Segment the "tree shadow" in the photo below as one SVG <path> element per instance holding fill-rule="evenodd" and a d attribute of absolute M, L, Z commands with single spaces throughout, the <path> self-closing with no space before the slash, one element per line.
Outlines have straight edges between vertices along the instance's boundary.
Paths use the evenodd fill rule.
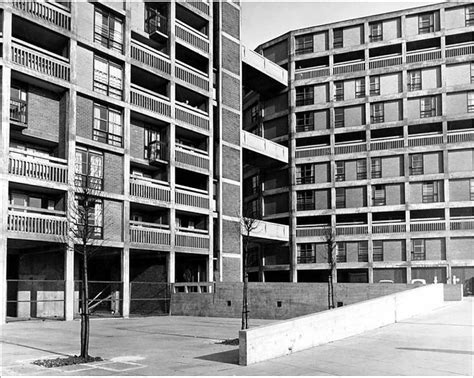
<path fill-rule="evenodd" d="M 234 350 L 230 350 L 223 352 L 215 353 L 207 355 L 196 357 L 197 359 L 216 362 L 224 363 L 228 364 L 237 365 L 239 364 L 239 349 L 232 349 Z"/>

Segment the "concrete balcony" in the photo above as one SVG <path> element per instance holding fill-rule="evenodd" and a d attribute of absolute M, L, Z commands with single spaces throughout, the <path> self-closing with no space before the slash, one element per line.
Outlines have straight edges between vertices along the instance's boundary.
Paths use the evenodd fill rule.
<path fill-rule="evenodd" d="M 378 58 L 370 59 L 369 62 L 369 69 L 387 68 L 390 67 L 401 65 L 403 61 L 401 54 L 400 56 L 394 56 L 382 58 Z"/>
<path fill-rule="evenodd" d="M 46 22 L 63 29 L 67 30 L 71 30 L 71 17 L 70 12 L 56 6 L 52 3 L 42 2 L 27 0 L 13 0 L 12 4 L 14 8 L 28 14 L 28 17 L 32 17 Z"/>
<path fill-rule="evenodd" d="M 333 73 L 334 75 L 351 73 L 362 71 L 366 70 L 365 69 L 365 62 L 354 62 L 356 63 L 344 64 L 339 64 L 334 66 L 333 69 Z"/>
<path fill-rule="evenodd" d="M 170 246 L 170 233 L 169 226 L 165 225 L 143 222 L 130 221 L 130 243 L 144 244 L 159 245 Z"/>
<path fill-rule="evenodd" d="M 203 34 L 199 33 L 188 26 L 184 23 L 178 20 L 176 20 L 175 30 L 176 36 L 178 42 L 184 42 L 184 44 L 191 47 L 195 50 L 206 55 L 210 54 L 209 53 L 209 38 Z"/>
<path fill-rule="evenodd" d="M 163 183 L 159 181 L 141 177 L 131 176 L 130 179 L 130 195 L 138 199 L 142 199 L 154 201 L 159 201 L 168 204 L 170 203 L 170 188 Z"/>
<path fill-rule="evenodd" d="M 262 239 L 275 240 L 287 242 L 289 241 L 289 226 L 261 220 L 257 220 L 256 229 L 250 232 L 250 237 L 255 238 Z M 245 230 L 242 231 L 245 232 Z"/>
<path fill-rule="evenodd" d="M 195 189 L 182 186 L 176 185 L 175 198 L 176 205 L 180 205 L 203 210 L 201 209 L 209 210 L 209 196 L 207 192 Z"/>
<path fill-rule="evenodd" d="M 68 231 L 68 224 L 66 216 L 60 216 L 48 214 L 28 212 L 21 211 L 15 207 L 10 207 L 8 214 L 7 228 L 8 232 L 18 235 L 25 234 L 35 235 L 39 237 L 50 236 L 58 238 L 65 237 Z"/>
<path fill-rule="evenodd" d="M 337 225 L 336 228 L 336 236 L 353 235 L 364 235 L 368 234 L 368 225 Z"/>
<path fill-rule="evenodd" d="M 168 98 L 159 95 L 144 88 L 132 84 L 130 91 L 130 103 L 135 106 L 139 108 L 143 109 L 160 116 L 171 117 L 171 108 L 170 103 Z"/>
<path fill-rule="evenodd" d="M 133 40 L 131 46 L 131 57 L 134 61 L 144 65 L 148 68 L 169 75 L 171 74 L 171 65 L 169 57 L 138 42 Z"/>
<path fill-rule="evenodd" d="M 209 156 L 205 152 L 183 145 L 177 144 L 175 151 L 175 159 L 177 166 L 181 166 L 186 169 L 194 170 L 197 169 L 206 173 L 209 171 Z"/>
<path fill-rule="evenodd" d="M 367 144 L 364 142 L 361 142 L 357 143 L 352 143 L 335 145 L 335 153 L 336 155 L 343 154 L 351 154 L 361 152 L 365 152 L 367 149 Z"/>
<path fill-rule="evenodd" d="M 210 237 L 207 230 L 188 229 L 184 228 L 178 228 L 176 232 L 175 239 L 175 243 L 176 247 L 180 247 L 192 249 L 197 250 L 202 250 L 207 253 L 209 251 L 210 241 Z"/>
<path fill-rule="evenodd" d="M 287 164 L 288 162 L 288 148 L 264 138 L 248 132 L 242 129 L 241 133 L 242 143 L 242 147 L 256 153 L 278 161 Z"/>
<path fill-rule="evenodd" d="M 393 139 L 381 141 L 373 140 L 371 141 L 370 146 L 371 151 L 387 150 L 394 149 L 403 148 L 404 146 L 404 139 L 402 138 L 396 138 L 398 139 Z"/>
<path fill-rule="evenodd" d="M 469 231 L 474 230 L 474 219 L 454 219 L 450 221 L 450 230 L 453 231 Z"/>
<path fill-rule="evenodd" d="M 372 226 L 372 233 L 375 234 L 382 234 L 405 233 L 406 231 L 406 227 L 405 223 L 386 223 L 378 224 L 374 223 Z"/>
<path fill-rule="evenodd" d="M 193 108 L 185 104 L 180 103 L 176 103 L 175 114 L 176 120 L 180 121 L 185 124 L 193 127 L 200 131 L 209 131 L 210 126 L 209 115 L 201 110 Z"/>
<path fill-rule="evenodd" d="M 201 12 L 207 15 L 209 15 L 209 4 L 207 1 L 197 0 L 179 0 L 179 4 L 180 3 L 186 6 L 191 9 L 196 9 Z"/>
<path fill-rule="evenodd" d="M 432 136 L 428 136 L 410 137 L 408 140 L 408 146 L 410 147 L 414 147 L 429 146 L 443 143 L 443 136 L 441 135 L 434 135 Z"/>
<path fill-rule="evenodd" d="M 471 55 L 474 54 L 474 44 L 468 44 L 464 45 L 460 45 L 455 47 L 447 48 L 446 49 L 445 54 L 447 59 L 456 57 L 461 56 Z"/>
<path fill-rule="evenodd" d="M 295 80 L 304 80 L 317 78 L 329 76 L 331 71 L 329 67 L 320 67 L 318 68 L 317 68 L 298 69 L 295 74 Z"/>
<path fill-rule="evenodd" d="M 448 143 L 452 143 L 457 144 L 457 143 L 474 142 L 474 131 L 467 131 L 463 132 L 449 132 L 447 135 L 447 139 Z"/>
<path fill-rule="evenodd" d="M 325 146 L 316 146 L 304 147 L 300 147 L 296 149 L 296 158 L 308 158 L 324 156 L 329 156 L 331 152 L 331 148 L 328 146 L 323 145 Z"/>
<path fill-rule="evenodd" d="M 296 235 L 298 237 L 304 238 L 307 237 L 323 237 L 327 234 L 329 227 L 330 226 L 318 225 L 314 225 L 316 226 L 298 227 L 297 226 Z"/>
<path fill-rule="evenodd" d="M 209 91 L 209 77 L 201 72 L 186 64 L 178 61 L 177 60 L 175 70 L 175 74 L 178 79 L 183 81 L 191 85 L 207 92 Z"/>
<path fill-rule="evenodd" d="M 407 53 L 406 58 L 406 62 L 408 63 L 412 63 L 425 62 L 440 59 L 442 58 L 441 50 L 431 50 L 433 51 L 417 52 L 411 53 Z"/>
<path fill-rule="evenodd" d="M 51 182 L 56 183 L 66 184 L 68 179 L 67 174 L 68 169 L 66 160 L 53 157 L 42 156 L 32 153 L 13 148 L 10 148 L 9 163 L 9 174 L 16 176 L 25 177 L 51 183 Z"/>
<path fill-rule="evenodd" d="M 65 81 L 69 81 L 70 77 L 70 65 L 68 59 L 52 53 L 38 47 L 29 44 L 23 41 L 16 39 L 12 39 L 11 48 L 11 57 L 12 63 L 28 69 L 40 74 Z"/>
<path fill-rule="evenodd" d="M 410 224 L 410 231 L 413 232 L 426 232 L 441 231 L 445 231 L 446 229 L 446 224 L 445 220 L 437 220 L 435 221 L 412 221 Z"/>

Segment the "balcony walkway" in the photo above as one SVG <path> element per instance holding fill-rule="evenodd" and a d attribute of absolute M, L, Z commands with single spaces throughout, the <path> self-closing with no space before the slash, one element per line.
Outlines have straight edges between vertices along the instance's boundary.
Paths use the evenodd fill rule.
<path fill-rule="evenodd" d="M 469 297 L 460 302 L 445 302 L 445 306 L 426 315 L 416 317 L 356 336 L 283 357 L 245 367 L 237 365 L 238 357 L 238 346 L 215 344 L 222 340 L 236 338 L 240 327 L 240 319 L 209 318 L 169 316 L 144 318 L 91 320 L 91 356 L 102 356 L 105 361 L 92 364 L 71 366 L 60 369 L 48 369 L 29 364 L 34 359 L 58 357 L 62 354 L 79 354 L 79 322 L 36 321 L 10 323 L 2 327 L 1 337 L 2 347 L 2 375 L 78 375 L 82 376 L 103 375 L 117 376 L 122 375 L 172 375 L 187 376 L 208 375 L 221 376 L 226 375 L 285 376 L 304 375 L 308 376 L 325 375 L 375 375 L 379 376 L 398 375 L 416 376 L 455 375 L 472 376 L 473 341 L 472 337 L 474 298 Z M 267 324 L 272 321 L 250 319 L 250 327 Z"/>

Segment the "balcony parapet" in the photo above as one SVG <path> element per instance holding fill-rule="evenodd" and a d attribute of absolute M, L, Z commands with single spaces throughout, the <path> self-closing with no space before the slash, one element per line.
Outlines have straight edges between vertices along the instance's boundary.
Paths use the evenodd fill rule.
<path fill-rule="evenodd" d="M 131 48 L 131 58 L 151 68 L 169 75 L 171 72 L 171 65 L 170 58 L 164 54 L 153 50 L 142 44 L 136 41 L 132 41 Z"/>
<path fill-rule="evenodd" d="M 406 62 L 409 63 L 415 63 L 428 61 L 440 59 L 442 58 L 441 50 L 430 50 L 432 51 L 416 52 L 407 53 L 406 58 Z"/>
<path fill-rule="evenodd" d="M 42 49 L 17 39 L 12 39 L 11 50 L 11 58 L 13 63 L 51 77 L 66 81 L 70 81 L 70 67 L 69 60 L 65 58 Z"/>
<path fill-rule="evenodd" d="M 413 232 L 424 232 L 441 231 L 445 231 L 446 229 L 446 224 L 445 220 L 438 220 L 436 221 L 412 221 L 410 224 L 410 231 Z"/>
<path fill-rule="evenodd" d="M 250 232 L 250 237 L 255 237 L 255 238 L 275 240 L 283 241 L 288 242 L 289 240 L 289 226 L 271 222 L 260 220 L 256 221 L 256 228 Z M 245 232 L 245 230 L 242 231 Z"/>
<path fill-rule="evenodd" d="M 207 15 L 209 15 L 209 4 L 207 1 L 195 0 L 179 0 L 180 3 L 183 3 L 189 5 L 189 6 L 198 10 Z"/>
<path fill-rule="evenodd" d="M 210 128 L 209 115 L 199 110 L 186 105 L 187 104 L 176 103 L 175 114 L 175 118 L 180 121 L 184 122 L 184 123 L 206 131 L 209 131 Z"/>
<path fill-rule="evenodd" d="M 379 58 L 370 59 L 369 62 L 369 69 L 387 68 L 389 67 L 401 65 L 403 63 L 403 59 L 401 55 L 399 56 L 395 56 Z"/>
<path fill-rule="evenodd" d="M 326 225 L 315 225 L 313 226 L 301 227 L 297 227 L 296 232 L 296 236 L 299 237 L 322 237 L 326 235 L 327 231 L 330 227 Z"/>
<path fill-rule="evenodd" d="M 467 44 L 465 45 L 461 45 L 449 48 L 448 49 L 447 47 L 445 52 L 446 58 L 450 58 L 459 56 L 470 55 L 474 54 L 474 44 Z"/>
<path fill-rule="evenodd" d="M 394 139 L 390 140 L 380 141 L 373 140 L 370 144 L 370 148 L 372 151 L 379 150 L 395 149 L 404 147 L 404 139 L 400 138 L 401 139 Z"/>
<path fill-rule="evenodd" d="M 200 72 L 192 67 L 184 63 L 176 61 L 175 73 L 176 77 L 181 80 L 196 87 L 205 91 L 209 91 L 209 77 Z"/>
<path fill-rule="evenodd" d="M 196 31 L 191 28 L 184 23 L 176 19 L 175 31 L 177 39 L 184 42 L 189 45 L 206 54 L 206 56 L 209 52 L 209 38 L 203 34 Z"/>
<path fill-rule="evenodd" d="M 468 131 L 466 132 L 449 132 L 447 135 L 447 142 L 450 143 L 474 142 L 474 131 Z"/>
<path fill-rule="evenodd" d="M 157 224 L 145 222 L 130 221 L 130 239 L 131 243 L 149 244 L 158 245 L 163 245 L 170 246 L 170 231 L 168 225 Z"/>
<path fill-rule="evenodd" d="M 350 73 L 356 72 L 363 71 L 365 70 L 365 62 L 357 62 L 355 63 L 336 65 L 333 68 L 333 75 Z"/>
<path fill-rule="evenodd" d="M 379 224 L 373 223 L 372 226 L 372 233 L 374 234 L 387 233 L 405 233 L 406 231 L 406 224 L 404 223 L 383 223 Z"/>
<path fill-rule="evenodd" d="M 199 232 L 200 230 L 193 230 L 182 228 L 178 228 L 176 232 L 175 239 L 175 243 L 176 247 L 182 247 L 194 249 L 209 250 L 210 241 L 210 237 L 207 230 L 201 230 L 204 232 Z"/>
<path fill-rule="evenodd" d="M 156 114 L 168 117 L 172 116 L 171 115 L 171 108 L 170 104 L 169 99 L 163 96 L 158 95 L 144 88 L 132 84 L 130 91 L 130 100 L 131 104 Z"/>
<path fill-rule="evenodd" d="M 443 136 L 441 135 L 435 135 L 433 136 L 427 136 L 413 137 L 409 137 L 408 142 L 408 146 L 411 147 L 429 146 L 431 145 L 442 144 L 443 142 Z"/>
<path fill-rule="evenodd" d="M 288 162 L 288 148 L 269 140 L 243 130 L 241 131 L 242 147 L 274 159 L 287 164 Z"/>
<path fill-rule="evenodd" d="M 68 224 L 66 216 L 59 216 L 29 212 L 22 212 L 18 209 L 14 207 L 10 207 L 8 214 L 8 221 L 7 226 L 9 232 L 34 234 L 39 235 L 48 235 L 60 237 L 66 237 L 68 230 Z"/>
<path fill-rule="evenodd" d="M 454 219 L 450 221 L 450 229 L 451 231 L 455 231 L 474 230 L 474 219 Z"/>
<path fill-rule="evenodd" d="M 141 177 L 131 176 L 130 179 L 130 195 L 133 196 L 150 200 L 160 201 L 170 203 L 170 188 L 164 185 L 159 181 Z"/>
<path fill-rule="evenodd" d="M 324 156 L 329 156 L 331 152 L 331 148 L 328 146 L 309 146 L 311 147 L 297 148 L 296 151 L 296 158 L 306 158 Z"/>
<path fill-rule="evenodd" d="M 337 225 L 336 228 L 336 235 L 340 236 L 347 235 L 364 235 L 368 234 L 368 225 Z"/>
<path fill-rule="evenodd" d="M 363 143 L 355 143 L 340 145 L 335 144 L 335 154 L 349 154 L 361 152 L 365 152 L 367 149 L 367 145 L 364 141 Z"/>
<path fill-rule="evenodd" d="M 256 69 L 282 84 L 282 85 L 287 86 L 288 84 L 288 73 L 285 69 L 273 62 L 266 58 L 262 55 L 242 45 L 242 62 L 247 64 L 255 69 Z"/>
<path fill-rule="evenodd" d="M 205 170 L 209 170 L 209 156 L 203 152 L 200 152 L 192 148 L 182 145 L 178 144 L 176 145 L 175 154 L 176 162 L 183 164 L 192 168 L 199 168 Z"/>
<path fill-rule="evenodd" d="M 178 185 L 176 185 L 175 200 L 177 205 L 183 205 L 203 209 L 209 209 L 209 196 L 206 192 Z"/>
<path fill-rule="evenodd" d="M 47 182 L 61 183 L 66 184 L 68 177 L 67 173 L 68 169 L 66 160 L 53 157 L 39 156 L 33 153 L 13 148 L 10 148 L 9 163 L 9 174 L 17 176 L 26 177 L 41 180 Z"/>
<path fill-rule="evenodd" d="M 57 7 L 53 3 L 42 2 L 27 0 L 13 0 L 12 4 L 14 8 L 18 9 L 34 17 L 42 20 L 69 31 L 71 28 L 71 18 L 70 13 L 64 10 Z"/>

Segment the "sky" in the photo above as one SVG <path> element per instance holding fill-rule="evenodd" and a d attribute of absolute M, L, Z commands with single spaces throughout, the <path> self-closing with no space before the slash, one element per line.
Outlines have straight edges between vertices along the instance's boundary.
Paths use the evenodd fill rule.
<path fill-rule="evenodd" d="M 385 1 L 366 1 L 344 2 L 335 0 L 329 1 L 314 0 L 302 2 L 292 1 L 256 1 L 242 0 L 242 41 L 248 47 L 254 49 L 260 44 L 285 33 L 290 30 L 361 17 L 409 8 L 443 2 L 430 0 L 420 0 L 416 2 L 401 0 L 397 2 Z"/>

